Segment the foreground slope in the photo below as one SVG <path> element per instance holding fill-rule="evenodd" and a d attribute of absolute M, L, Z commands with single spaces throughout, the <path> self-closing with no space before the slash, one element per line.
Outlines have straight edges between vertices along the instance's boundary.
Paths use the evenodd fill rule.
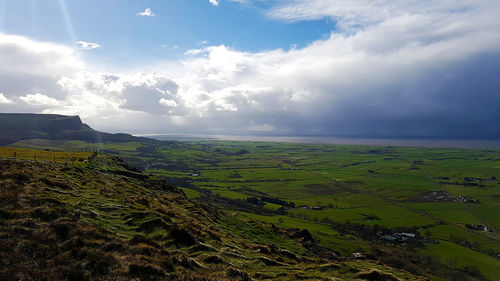
<path fill-rule="evenodd" d="M 243 221 L 203 204 L 188 201 L 183 193 L 162 180 L 136 172 L 119 159 L 108 155 L 93 155 L 90 162 L 69 166 L 63 164 L 9 159 L 0 160 L 0 238 L 0 276 L 5 280 L 128 280 L 135 278 L 142 280 L 295 280 L 299 279 L 318 280 L 416 280 L 423 279 L 393 268 L 388 267 L 376 261 L 355 261 L 341 257 L 335 251 L 319 246 L 307 231 L 280 229 L 271 225 L 264 225 L 251 221 Z"/>

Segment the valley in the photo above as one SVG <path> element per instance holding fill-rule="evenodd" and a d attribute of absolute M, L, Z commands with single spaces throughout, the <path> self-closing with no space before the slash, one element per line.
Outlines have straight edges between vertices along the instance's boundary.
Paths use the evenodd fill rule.
<path fill-rule="evenodd" d="M 223 210 L 233 219 L 273 225 L 281 229 L 307 229 L 322 247 L 333 249 L 344 257 L 363 256 L 375 256 L 383 262 L 419 275 L 429 275 L 429 270 L 414 259 L 435 258 L 450 268 L 493 281 L 498 276 L 500 245 L 498 208 L 500 189 L 500 151 L 478 150 L 360 146 L 220 141 L 165 142 L 161 145 L 137 142 L 107 143 L 92 143 L 77 141 L 27 140 L 18 142 L 12 146 L 46 150 L 89 151 L 97 150 L 121 157 L 131 165 L 147 174 L 160 177 L 181 189 L 189 199 Z M 250 231 L 238 233 L 257 242 L 268 238 L 255 236 Z M 234 233 L 234 224 L 225 221 L 223 227 Z M 415 236 L 404 240 L 397 233 L 408 233 Z M 408 257 L 410 252 L 418 253 L 419 258 Z"/>

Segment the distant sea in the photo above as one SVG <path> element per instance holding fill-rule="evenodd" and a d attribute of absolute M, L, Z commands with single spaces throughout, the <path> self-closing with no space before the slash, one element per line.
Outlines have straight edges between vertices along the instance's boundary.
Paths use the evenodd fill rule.
<path fill-rule="evenodd" d="M 274 136 L 245 136 L 223 135 L 187 135 L 165 134 L 135 134 L 135 136 L 147 137 L 160 140 L 192 141 L 201 140 L 218 140 L 241 141 L 264 142 L 279 142 L 294 143 L 317 144 L 331 144 L 354 145 L 381 146 L 427 147 L 430 148 L 452 148 L 475 149 L 500 149 L 500 141 L 478 140 L 433 139 L 407 139 L 385 138 L 353 138 L 331 137 L 294 137 L 282 136 L 278 137 Z"/>

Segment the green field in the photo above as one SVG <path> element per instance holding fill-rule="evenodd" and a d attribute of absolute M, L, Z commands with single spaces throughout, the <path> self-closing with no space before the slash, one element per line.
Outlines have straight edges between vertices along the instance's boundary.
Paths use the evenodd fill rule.
<path fill-rule="evenodd" d="M 443 261 L 457 267 L 473 266 L 479 269 L 486 279 L 495 280 L 500 274 L 500 192 L 500 151 L 489 150 L 388 147 L 221 141 L 191 141 L 154 146 L 137 143 L 122 143 L 92 144 L 80 142 L 66 142 L 58 145 L 70 146 L 74 149 L 91 148 L 118 155 L 148 173 L 164 177 L 172 183 L 182 187 L 188 198 L 217 205 L 238 216 L 242 216 L 262 222 L 272 223 L 284 228 L 306 228 L 326 246 L 334 248 L 346 255 L 369 248 L 379 242 L 369 241 L 354 234 L 340 234 L 334 226 L 338 224 L 360 224 L 372 227 L 376 225 L 395 230 L 399 228 L 414 229 L 420 236 L 438 240 L 439 244 L 424 244 L 418 247 L 418 252 L 438 257 Z M 19 142 L 15 146 L 47 149 L 55 146 L 49 141 L 32 140 Z M 490 232 L 468 230 L 465 225 L 481 225 L 489 227 Z M 260 201 L 248 210 L 243 207 L 249 197 Z M 458 196 L 466 196 L 478 202 L 472 203 L 460 201 Z M 282 201 L 270 203 L 269 198 Z"/>
<path fill-rule="evenodd" d="M 89 152 L 70 152 L 52 151 L 48 150 L 44 151 L 36 150 L 25 148 L 0 147 L 0 158 L 14 159 L 25 160 L 29 160 L 43 162 L 63 163 L 74 164 L 82 163 L 88 161 L 93 154 Z"/>

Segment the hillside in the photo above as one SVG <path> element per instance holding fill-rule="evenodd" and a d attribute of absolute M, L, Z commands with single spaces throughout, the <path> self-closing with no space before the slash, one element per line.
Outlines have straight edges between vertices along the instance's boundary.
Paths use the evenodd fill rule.
<path fill-rule="evenodd" d="M 102 154 L 92 155 L 91 160 L 68 166 L 63 164 L 9 159 L 0 160 L 0 238 L 0 275 L 3 280 L 130 280 L 134 278 L 141 280 L 329 280 L 345 279 L 350 280 L 425 280 L 403 271 L 386 266 L 375 260 L 356 260 L 340 256 L 333 250 L 319 246 L 307 230 L 295 229 L 282 229 L 270 224 L 263 224 L 234 217 L 204 204 L 188 201 L 182 191 L 160 179 L 142 174 L 130 168 L 118 158 Z"/>
<path fill-rule="evenodd" d="M 10 144 L 20 140 L 29 139 L 46 139 L 69 140 L 78 140 L 90 142 L 105 142 L 109 141 L 116 142 L 127 142 L 138 141 L 146 143 L 158 143 L 158 141 L 146 138 L 141 138 L 126 134 L 111 134 L 97 131 L 82 122 L 79 116 L 71 116 L 48 114 L 36 114 L 0 113 L 0 145 Z"/>

